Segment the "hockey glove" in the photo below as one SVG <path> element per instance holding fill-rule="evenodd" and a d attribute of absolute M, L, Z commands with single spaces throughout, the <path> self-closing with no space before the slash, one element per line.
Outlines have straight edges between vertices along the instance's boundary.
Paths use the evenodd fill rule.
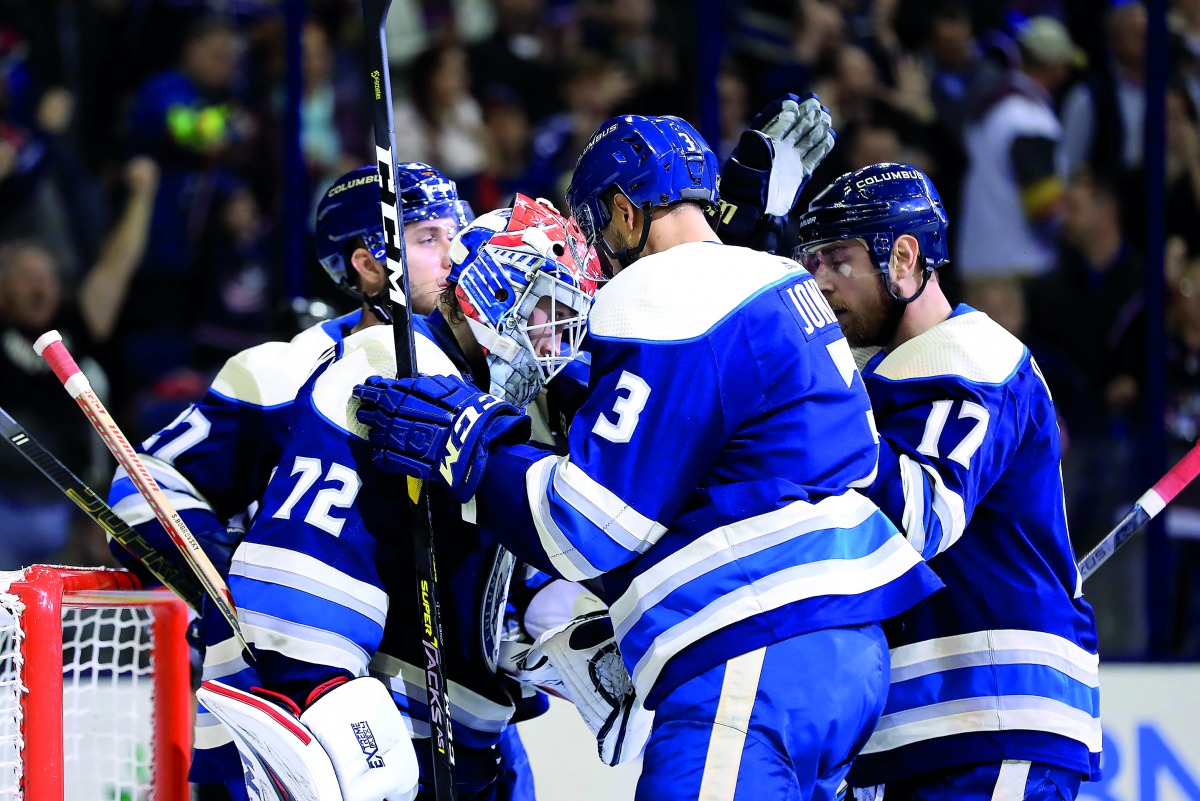
<path fill-rule="evenodd" d="M 634 759 L 643 751 L 653 723 L 653 714 L 642 706 L 616 643 L 611 620 L 606 610 L 587 614 L 541 635 L 531 648 L 501 653 L 501 669 L 522 684 L 528 684 L 572 702 L 597 739 L 598 754 L 607 765 L 615 765 Z"/>
<path fill-rule="evenodd" d="M 457 377 L 435 376 L 395 379 L 373 376 L 353 390 L 353 395 L 361 401 L 356 418 L 370 428 L 368 439 L 373 449 L 372 462 L 384 472 L 398 473 L 422 479 L 438 478 L 448 486 L 456 500 L 465 504 L 473 496 L 483 476 L 489 451 L 495 445 L 528 442 L 532 424 L 519 408 L 480 391 Z"/>
<path fill-rule="evenodd" d="M 797 96 L 789 94 L 772 102 L 755 117 L 750 128 L 743 132 L 738 144 L 722 169 L 721 200 L 717 230 L 728 243 L 771 250 L 802 190 L 817 167 L 833 148 L 836 138 L 829 113 L 815 94 L 801 102 Z"/>

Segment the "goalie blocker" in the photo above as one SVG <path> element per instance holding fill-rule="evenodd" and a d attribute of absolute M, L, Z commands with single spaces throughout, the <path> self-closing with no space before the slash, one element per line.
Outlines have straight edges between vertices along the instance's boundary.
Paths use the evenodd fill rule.
<path fill-rule="evenodd" d="M 302 714 L 289 700 L 271 693 L 269 699 L 241 691 L 216 681 L 205 681 L 197 694 L 202 704 L 229 728 L 242 759 L 248 794 L 253 801 L 412 801 L 417 795 L 419 772 L 415 751 L 403 720 L 384 685 L 374 678 L 364 677 L 317 688 Z"/>

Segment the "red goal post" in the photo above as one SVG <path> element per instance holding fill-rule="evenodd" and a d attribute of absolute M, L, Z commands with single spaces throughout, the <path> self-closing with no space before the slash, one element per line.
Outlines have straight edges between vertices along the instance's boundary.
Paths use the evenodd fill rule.
<path fill-rule="evenodd" d="M 189 797 L 187 778 L 192 722 L 189 653 L 186 637 L 188 614 L 185 604 L 167 590 L 143 590 L 132 573 L 116 570 L 38 566 L 0 574 L 0 801 L 186 801 Z"/>

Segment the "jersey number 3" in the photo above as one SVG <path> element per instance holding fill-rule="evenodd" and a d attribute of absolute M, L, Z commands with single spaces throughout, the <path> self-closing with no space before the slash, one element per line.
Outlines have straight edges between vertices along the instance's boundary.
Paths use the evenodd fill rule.
<path fill-rule="evenodd" d="M 614 443 L 629 443 L 639 422 L 640 414 L 646 405 L 651 389 L 649 385 L 639 376 L 627 371 L 622 371 L 615 390 L 626 390 L 628 395 L 618 396 L 611 411 L 616 415 L 616 423 L 612 422 L 605 413 L 600 415 L 592 428 L 592 432 Z"/>

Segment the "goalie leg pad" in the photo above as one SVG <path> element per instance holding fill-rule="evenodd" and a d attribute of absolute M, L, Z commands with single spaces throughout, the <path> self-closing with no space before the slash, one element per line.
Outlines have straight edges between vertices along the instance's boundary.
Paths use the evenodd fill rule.
<path fill-rule="evenodd" d="M 303 724 L 296 720 L 290 712 L 267 700 L 216 681 L 205 681 L 197 693 L 200 702 L 228 728 L 241 755 L 248 797 L 255 801 L 344 801 L 333 765 L 321 744 Z"/>
<path fill-rule="evenodd" d="M 402 718 L 385 686 L 376 679 L 365 677 L 346 682 L 325 693 L 297 719 L 293 712 L 268 700 L 215 681 L 205 681 L 197 695 L 206 708 L 227 726 L 241 755 L 250 801 L 412 801 L 417 793 L 418 769 L 415 752 Z"/>
<path fill-rule="evenodd" d="M 543 634 L 531 648 L 516 659 L 512 672 L 515 679 L 572 701 L 596 738 L 599 756 L 606 764 L 615 765 L 636 758 L 644 748 L 653 723 L 653 714 L 645 709 L 636 695 L 632 681 L 616 643 L 611 620 L 605 611 L 585 615 Z"/>
<path fill-rule="evenodd" d="M 300 720 L 322 745 L 336 773 L 344 801 L 412 801 L 417 795 L 419 771 L 416 755 L 405 723 L 386 687 L 376 678 L 361 677 L 342 684 L 323 694 L 301 715 Z"/>

